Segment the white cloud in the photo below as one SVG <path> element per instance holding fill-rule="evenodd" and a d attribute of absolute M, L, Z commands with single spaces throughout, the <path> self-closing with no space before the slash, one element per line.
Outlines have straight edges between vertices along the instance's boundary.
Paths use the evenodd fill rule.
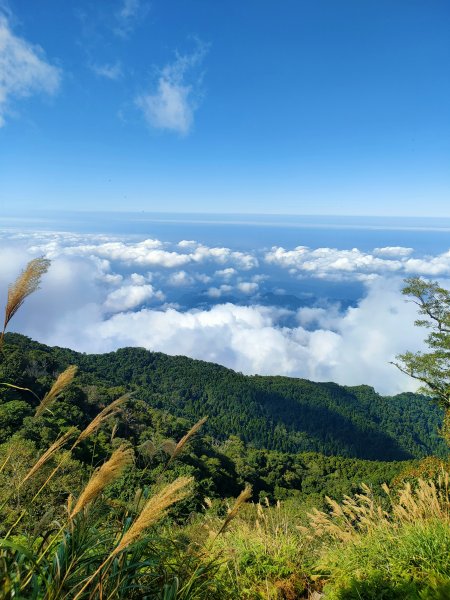
<path fill-rule="evenodd" d="M 109 293 L 105 301 L 104 308 L 109 312 L 118 312 L 131 310 L 141 305 L 147 301 L 155 297 L 159 300 L 164 300 L 164 295 L 159 291 L 155 291 L 152 285 L 149 284 L 145 285 L 127 285 L 122 287 Z"/>
<path fill-rule="evenodd" d="M 233 267 L 229 267 L 221 270 L 218 270 L 213 274 L 217 277 L 223 278 L 224 280 L 228 281 L 234 277 L 237 273 L 236 269 L 232 268 Z"/>
<path fill-rule="evenodd" d="M 411 258 L 411 249 L 398 247 L 376 248 L 373 253 L 363 252 L 356 248 L 349 250 L 341 250 L 333 248 L 320 248 L 314 249 L 304 246 L 299 246 L 291 250 L 287 250 L 282 247 L 274 247 L 264 255 L 266 262 L 289 270 L 292 275 L 299 275 L 340 280 L 351 280 L 370 281 L 380 275 L 401 275 L 450 276 L 450 251 L 434 256 L 419 258 Z"/>
<path fill-rule="evenodd" d="M 168 250 L 169 245 L 155 239 L 148 239 L 137 242 L 112 241 L 92 236 L 67 236 L 63 234 L 54 234 L 50 236 L 35 237 L 35 242 L 30 248 L 32 252 L 44 252 L 48 258 L 52 258 L 63 255 L 74 256 L 83 256 L 102 259 L 112 262 L 119 262 L 125 265 L 144 268 L 176 268 L 209 262 L 221 265 L 232 264 L 243 270 L 250 270 L 258 265 L 258 259 L 251 254 L 233 250 L 225 247 L 209 247 L 198 243 L 180 244 L 173 245 L 185 251 Z"/>
<path fill-rule="evenodd" d="M 273 247 L 270 251 L 256 250 L 250 253 L 223 247 L 210 247 L 191 240 L 172 243 L 150 238 L 139 241 L 118 239 L 103 235 L 83 235 L 67 233 L 14 233 L 6 237 L 11 240 L 30 241 L 29 250 L 32 254 L 42 253 L 51 259 L 61 256 L 86 257 L 95 262 L 100 276 L 114 276 L 113 269 L 130 268 L 147 271 L 145 276 L 149 282 L 148 270 L 173 269 L 184 271 L 194 280 L 208 284 L 212 277 L 228 283 L 235 277 L 242 282 L 242 271 L 251 271 L 259 266 L 261 256 L 266 264 L 281 268 L 294 278 L 319 278 L 324 280 L 369 282 L 379 277 L 420 275 L 434 277 L 450 277 L 450 251 L 432 256 L 414 256 L 409 248 L 397 247 L 376 248 L 371 252 L 365 252 L 358 249 L 312 248 L 301 246 L 288 250 L 281 247 Z M 248 274 L 247 280 L 258 284 L 271 278 L 273 274 L 261 273 Z M 209 266 L 216 265 L 221 267 L 210 274 L 196 272 L 199 265 Z"/>
<path fill-rule="evenodd" d="M 260 283 L 269 279 L 271 278 L 267 275 L 263 274 L 256 274 L 252 276 L 251 280 L 256 283 Z"/>
<path fill-rule="evenodd" d="M 397 246 L 390 246 L 388 247 L 374 248 L 374 254 L 380 255 L 388 257 L 403 257 L 411 255 L 414 251 L 413 248 Z"/>
<path fill-rule="evenodd" d="M 140 0 L 122 0 L 121 6 L 117 14 L 118 18 L 125 20 L 134 19 L 140 8 L 140 4 L 141 4 Z"/>
<path fill-rule="evenodd" d="M 199 43 L 197 50 L 187 55 L 178 55 L 174 62 L 165 66 L 160 72 L 156 88 L 140 95 L 136 99 L 137 106 L 142 110 L 146 121 L 151 128 L 173 131 L 186 136 L 192 128 L 195 111 L 198 107 L 200 96 L 199 86 L 200 82 L 198 78 L 197 79 L 190 77 L 191 72 L 202 62 L 208 47 Z"/>
<path fill-rule="evenodd" d="M 97 352 L 109 351 L 124 346 L 142 346 L 155 351 L 184 355 L 216 362 L 245 373 L 274 374 L 301 377 L 321 381 L 333 381 L 347 385 L 370 384 L 384 394 L 416 389 L 416 383 L 402 374 L 389 363 L 397 353 L 421 348 L 423 333 L 413 325 L 416 313 L 413 305 L 404 301 L 399 290 L 399 282 L 380 280 L 370 286 L 367 296 L 357 306 L 342 313 L 332 310 L 331 315 L 319 310 L 314 317 L 319 328 L 312 331 L 304 328 L 305 320 L 311 321 L 312 314 L 299 313 L 299 326 L 283 327 L 278 323 L 285 312 L 272 307 L 219 304 L 207 310 L 192 310 L 184 312 L 171 308 L 160 310 L 145 308 L 136 312 L 120 312 L 109 317 L 102 314 L 91 305 L 73 311 L 60 320 L 52 314 L 43 316 L 48 317 L 44 327 L 39 324 L 39 339 L 44 342 L 70 346 L 82 351 Z"/>
<path fill-rule="evenodd" d="M 6 234 L 6 247 L 0 246 L 0 289 L 4 290 L 31 257 L 46 253 L 52 258 L 52 265 L 41 289 L 27 301 L 14 320 L 12 327 L 45 343 L 97 352 L 109 351 L 124 345 L 141 346 L 171 354 L 180 354 L 215 361 L 245 373 L 278 374 L 352 385 L 366 383 L 383 392 L 392 393 L 415 388 L 415 384 L 388 363 L 398 352 L 421 349 L 424 332 L 413 325 L 416 316 L 415 305 L 405 302 L 400 292 L 401 280 L 408 269 L 435 272 L 444 270 L 450 263 L 450 252 L 431 257 L 416 258 L 406 255 L 398 260 L 376 257 L 378 261 L 401 263 L 397 270 L 390 266 L 385 270 L 366 253 L 328 249 L 295 251 L 293 255 L 280 254 L 297 277 L 304 261 L 315 264 L 308 273 L 334 277 L 341 268 L 350 277 L 358 277 L 367 263 L 379 269 L 376 279 L 366 284 L 367 294 L 356 306 L 343 310 L 337 303 L 326 306 L 302 308 L 296 312 L 274 307 L 223 305 L 223 297 L 236 291 L 255 293 L 257 282 L 250 277 L 243 279 L 240 270 L 255 263 L 256 257 L 225 248 L 210 248 L 197 243 L 169 245 L 158 240 L 120 241 L 104 236 L 44 233 Z M 203 271 L 209 261 L 214 283 L 204 295 L 222 303 L 204 310 L 182 310 L 175 305 L 163 304 L 165 291 L 169 302 L 174 289 L 165 284 L 208 282 L 209 276 L 196 270 L 201 266 Z M 186 265 L 168 272 L 162 269 L 169 257 L 182 257 Z M 217 274 L 235 268 L 237 281 L 234 287 Z M 150 286 L 149 261 L 157 267 Z M 369 268 L 363 275 L 373 275 Z M 215 270 L 217 264 L 224 268 Z"/>
<path fill-rule="evenodd" d="M 446 277 L 450 275 L 450 251 L 437 256 L 422 258 L 410 258 L 404 262 L 405 273 L 409 275 L 414 274 L 435 277 Z"/>
<path fill-rule="evenodd" d="M 363 273 L 376 273 L 380 271 L 398 271 L 401 267 L 401 263 L 397 261 L 378 258 L 360 251 L 356 248 L 349 250 L 339 250 L 331 248 L 323 248 L 311 249 L 305 246 L 299 246 L 292 250 L 286 250 L 281 247 L 274 247 L 266 255 L 267 262 L 314 276 L 327 276 L 352 274 L 356 272 Z"/>
<path fill-rule="evenodd" d="M 308 330 L 321 329 L 332 329 L 341 316 L 341 306 L 337 303 L 332 304 L 328 304 L 326 308 L 322 307 L 303 307 L 297 311 L 297 319 L 300 325 Z"/>
<path fill-rule="evenodd" d="M 112 274 L 106 273 L 101 276 L 104 282 L 113 285 L 119 285 L 123 280 L 123 276 L 119 274 Z"/>
<path fill-rule="evenodd" d="M 253 282 L 239 282 L 236 287 L 239 291 L 245 294 L 253 294 L 257 292 L 259 287 L 257 283 Z"/>
<path fill-rule="evenodd" d="M 120 61 L 113 63 L 97 64 L 93 63 L 90 65 L 90 69 L 97 75 L 104 78 L 115 81 L 119 79 L 123 76 L 123 70 Z"/>
<path fill-rule="evenodd" d="M 232 263 L 242 270 L 250 270 L 258 266 L 258 261 L 256 257 L 251 254 L 238 251 L 234 251 L 229 248 L 223 247 L 210 247 L 199 245 L 195 249 L 191 255 L 193 261 L 199 263 L 210 261 L 222 264 Z"/>
<path fill-rule="evenodd" d="M 194 283 L 194 279 L 185 271 L 177 271 L 179 272 L 172 273 L 167 280 L 168 284 L 176 287 L 180 287 L 192 285 Z"/>
<path fill-rule="evenodd" d="M 65 323 L 75 326 L 71 321 L 76 312 L 80 335 L 83 336 L 84 327 L 93 322 L 90 313 L 94 310 L 97 319 L 99 316 L 99 308 L 104 298 L 104 286 L 99 280 L 97 271 L 91 262 L 84 259 L 69 257 L 62 257 L 53 261 L 40 289 L 26 300 L 24 305 L 11 322 L 10 329 L 22 332 L 32 336 L 41 341 L 45 340 L 46 330 L 49 335 Z M 31 258 L 35 257 L 22 248 L 13 246 L 8 249 L 0 248 L 0 289 L 5 300 L 7 287 L 17 276 Z"/>
<path fill-rule="evenodd" d="M 24 39 L 14 34 L 6 16 L 2 14 L 0 8 L 0 127 L 5 124 L 5 117 L 10 109 L 10 104 L 12 99 L 30 96 L 35 93 L 54 94 L 59 88 L 61 77 L 61 70 L 47 62 L 43 51 L 39 46 L 33 45 Z"/>
<path fill-rule="evenodd" d="M 200 282 L 204 284 L 209 284 L 207 283 L 211 282 L 212 278 L 206 274 L 202 273 L 196 273 L 195 275 L 195 279 Z"/>
<path fill-rule="evenodd" d="M 130 281 L 135 285 L 144 285 L 147 281 L 146 277 L 144 275 L 136 273 L 132 273 L 130 276 Z"/>
<path fill-rule="evenodd" d="M 69 256 L 64 254 L 54 258 L 41 290 L 28 299 L 12 323 L 13 328 L 45 343 L 69 347 L 88 352 L 104 352 L 128 345 L 146 347 L 152 350 L 185 355 L 217 362 L 245 373 L 278 374 L 351 385 L 366 383 L 383 392 L 390 393 L 415 389 L 415 384 L 388 363 L 402 351 L 420 349 L 424 332 L 413 325 L 416 316 L 415 305 L 405 302 L 400 292 L 401 278 L 381 279 L 368 284 L 368 295 L 355 306 L 343 312 L 337 305 L 321 308 L 302 308 L 296 313 L 291 311 L 291 325 L 285 327 L 287 310 L 272 307 L 220 304 L 205 310 L 190 310 L 183 312 L 173 307 L 139 308 L 150 302 L 163 302 L 163 294 L 148 283 L 146 276 L 135 272 L 115 284 L 120 286 L 113 290 L 99 276 L 109 265 L 103 261 L 93 262 L 89 256 Z M 0 284 L 4 291 L 30 257 L 29 252 L 12 245 L 6 249 L 0 248 Z M 216 299 L 233 290 L 232 286 L 224 284 L 208 291 Z"/>
<path fill-rule="evenodd" d="M 199 244 L 197 241 L 193 240 L 181 240 L 177 245 L 181 248 L 194 248 L 198 246 Z"/>
<path fill-rule="evenodd" d="M 229 285 L 225 284 L 224 284 L 219 287 L 212 287 L 207 290 L 207 295 L 212 298 L 219 298 L 224 294 L 229 294 L 233 289 L 233 287 Z"/>

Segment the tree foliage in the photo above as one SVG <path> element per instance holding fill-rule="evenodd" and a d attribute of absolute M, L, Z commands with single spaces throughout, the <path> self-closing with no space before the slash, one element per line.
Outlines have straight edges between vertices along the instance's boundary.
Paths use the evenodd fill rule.
<path fill-rule="evenodd" d="M 0 367 L 0 381 L 15 381 L 20 387 L 31 388 L 41 398 L 47 393 L 55 376 L 72 364 L 78 365 L 77 384 L 68 389 L 74 396 L 62 410 L 57 402 L 52 410 L 63 421 L 67 410 L 75 421 L 91 418 L 96 407 L 126 392 L 133 392 L 132 400 L 123 412 L 116 436 L 127 438 L 135 432 L 145 442 L 144 429 L 153 428 L 153 418 L 175 422 L 177 418 L 187 420 L 188 430 L 200 417 L 209 416 L 202 430 L 220 444 L 232 435 L 238 436 L 249 446 L 286 453 L 313 452 L 372 460 L 401 460 L 446 453 L 446 446 L 436 433 L 442 423 L 443 409 L 431 405 L 428 398 L 415 394 L 402 394 L 392 397 L 383 397 L 370 386 L 345 387 L 332 383 L 320 383 L 286 377 L 246 376 L 221 366 L 180 356 L 170 356 L 137 348 L 125 348 L 107 354 L 93 355 L 77 353 L 67 349 L 48 347 L 16 334 L 9 334 L 5 338 L 8 358 Z M 20 399 L 29 403 L 36 409 L 36 401 L 29 392 L 4 388 L 0 393 L 3 402 Z M 173 431 L 169 426 L 167 436 L 178 439 L 187 432 L 179 427 Z"/>
<path fill-rule="evenodd" d="M 415 324 L 426 329 L 428 333 L 425 342 L 429 350 L 425 352 L 413 352 L 409 351 L 397 356 L 397 360 L 394 364 L 403 372 L 422 383 L 421 391 L 429 396 L 446 411 L 443 431 L 444 436 L 449 443 L 450 441 L 450 291 L 442 287 L 435 281 L 427 281 L 421 278 L 408 278 L 402 292 L 415 303 L 422 318 L 416 320 Z"/>

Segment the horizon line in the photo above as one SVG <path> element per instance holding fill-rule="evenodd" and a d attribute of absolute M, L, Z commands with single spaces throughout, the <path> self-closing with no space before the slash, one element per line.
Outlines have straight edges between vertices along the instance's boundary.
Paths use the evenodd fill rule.
<path fill-rule="evenodd" d="M 65 208 L 25 208 L 21 209 L 0 209 L 0 216 L 9 217 L 21 217 L 32 214 L 78 214 L 83 215 L 96 214 L 125 215 L 123 214 L 135 215 L 176 216 L 202 216 L 225 217 L 276 217 L 317 218 L 329 218 L 384 219 L 408 219 L 427 220 L 450 219 L 450 214 L 446 215 L 435 215 L 399 214 L 391 215 L 387 214 L 327 213 L 319 213 L 271 212 L 231 211 L 227 212 L 219 211 L 206 211 L 194 210 L 190 211 L 170 210 L 124 209 L 82 208 L 71 209 Z"/>

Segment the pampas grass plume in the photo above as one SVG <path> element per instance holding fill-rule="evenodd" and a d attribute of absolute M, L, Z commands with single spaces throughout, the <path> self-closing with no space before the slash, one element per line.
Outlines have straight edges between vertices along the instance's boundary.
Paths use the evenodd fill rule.
<path fill-rule="evenodd" d="M 70 514 L 71 519 L 86 506 L 99 496 L 106 487 L 120 477 L 126 467 L 133 463 L 134 453 L 132 449 L 121 446 L 111 455 L 110 459 L 106 462 L 97 470 L 93 474 L 78 499 L 78 500 Z"/>
<path fill-rule="evenodd" d="M 194 477 L 181 477 L 166 486 L 159 492 L 147 501 L 139 515 L 116 547 L 107 558 L 87 580 L 73 598 L 73 600 L 78 600 L 83 594 L 93 580 L 111 559 L 141 537 L 142 533 L 148 528 L 164 516 L 168 507 L 186 497 L 189 492 L 186 488 L 192 483 Z"/>
<path fill-rule="evenodd" d="M 61 393 L 65 389 L 71 384 L 77 371 L 77 366 L 71 365 L 60 374 L 50 389 L 46 394 L 37 408 L 35 414 L 36 417 L 42 415 L 44 411 L 49 409 L 50 406 Z"/>
<path fill-rule="evenodd" d="M 236 500 L 233 508 L 229 512 L 225 520 L 217 534 L 217 536 L 221 534 L 226 528 L 233 519 L 235 518 L 243 504 L 251 498 L 252 494 L 252 486 L 246 486 L 244 490 L 240 494 Z"/>
<path fill-rule="evenodd" d="M 172 455 L 171 460 L 174 460 L 182 451 L 184 447 L 193 435 L 203 426 L 206 421 L 208 417 L 204 417 L 198 421 L 179 441 L 176 446 Z"/>
<path fill-rule="evenodd" d="M 187 443 L 192 437 L 203 425 L 206 421 L 208 417 L 204 417 L 195 424 L 192 427 L 179 441 L 176 446 L 172 440 L 168 440 L 162 444 L 162 448 L 170 455 L 170 459 L 168 465 L 180 454 Z"/>
<path fill-rule="evenodd" d="M 127 531 L 118 545 L 112 552 L 111 557 L 122 551 L 139 538 L 145 530 L 166 515 L 167 508 L 173 504 L 185 498 L 189 492 L 186 488 L 192 483 L 194 477 L 180 477 L 166 486 L 159 492 L 149 499 L 144 506 L 141 512 L 128 531 Z"/>
<path fill-rule="evenodd" d="M 88 425 L 80 434 L 75 443 L 74 446 L 78 445 L 82 441 L 87 438 L 98 430 L 103 423 L 103 422 L 117 413 L 125 402 L 130 398 L 131 394 L 125 394 L 114 401 L 104 408 Z"/>
<path fill-rule="evenodd" d="M 35 464 L 30 470 L 22 481 L 22 485 L 37 472 L 53 455 L 56 452 L 63 446 L 74 433 L 77 429 L 74 427 L 72 427 L 64 434 L 54 442 L 38 460 Z"/>
<path fill-rule="evenodd" d="M 2 343 L 5 331 L 10 321 L 22 305 L 27 297 L 38 289 L 41 278 L 47 271 L 50 265 L 50 261 L 42 257 L 31 260 L 26 267 L 13 284 L 9 285 L 7 303 L 5 310 L 5 314 L 3 330 L 0 337 L 0 347 Z"/>

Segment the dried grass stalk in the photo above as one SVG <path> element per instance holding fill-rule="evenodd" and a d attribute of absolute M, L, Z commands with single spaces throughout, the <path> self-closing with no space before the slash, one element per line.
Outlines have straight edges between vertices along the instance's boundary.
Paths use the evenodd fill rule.
<path fill-rule="evenodd" d="M 170 462 L 174 460 L 182 451 L 184 447 L 190 439 L 203 425 L 206 421 L 208 417 L 204 417 L 198 421 L 179 441 L 176 445 L 171 454 Z"/>
<path fill-rule="evenodd" d="M 78 600 L 94 579 L 109 562 L 119 553 L 125 549 L 139 538 L 144 531 L 165 515 L 168 507 L 186 497 L 188 494 L 187 486 L 193 481 L 193 477 L 181 477 L 176 480 L 165 487 L 158 493 L 147 501 L 139 515 L 116 547 L 91 576 L 87 578 L 82 587 L 73 598 L 73 600 Z"/>
<path fill-rule="evenodd" d="M 70 365 L 59 375 L 49 391 L 47 392 L 34 413 L 36 417 L 42 415 L 44 411 L 49 409 L 50 406 L 54 401 L 62 392 L 65 389 L 72 383 L 77 371 L 77 366 L 73 365 Z"/>
<path fill-rule="evenodd" d="M 88 425 L 80 434 L 75 443 L 74 447 L 97 431 L 100 428 L 104 421 L 118 413 L 124 403 L 130 398 L 131 394 L 125 394 L 111 403 L 102 410 Z"/>
<path fill-rule="evenodd" d="M 225 520 L 217 534 L 217 536 L 224 532 L 224 531 L 231 521 L 235 518 L 243 504 L 251 498 L 252 494 L 252 486 L 247 486 L 240 494 L 236 500 L 234 506 L 229 512 Z"/>
<path fill-rule="evenodd" d="M 347 542 L 357 537 L 362 532 L 369 532 L 382 527 L 387 527 L 394 530 L 406 523 L 412 523 L 425 522 L 430 519 L 438 519 L 448 523 L 450 519 L 450 512 L 448 478 L 444 476 L 436 482 L 418 479 L 413 488 L 408 481 L 402 489 L 397 492 L 393 493 L 385 483 L 381 486 L 391 503 L 389 513 L 383 509 L 380 502 L 375 501 L 369 488 L 363 484 L 363 494 L 357 494 L 353 497 L 345 496 L 341 504 L 326 498 L 331 509 L 329 513 L 315 509 L 308 515 L 310 519 L 310 530 L 314 532 L 315 537 L 330 536 L 343 542 Z"/>
<path fill-rule="evenodd" d="M 4 325 L 0 340 L 0 344 L 2 344 L 4 333 L 10 321 L 24 302 L 27 297 L 38 289 L 41 278 L 47 271 L 50 265 L 50 261 L 42 257 L 31 260 L 26 267 L 13 284 L 9 285 L 7 303 L 5 311 Z"/>
<path fill-rule="evenodd" d="M 112 428 L 110 438 L 110 442 L 112 442 L 117 432 L 119 426 L 117 422 L 115 422 Z"/>
<path fill-rule="evenodd" d="M 13 453 L 13 452 L 12 448 L 7 454 L 4 461 L 0 467 L 0 475 L 11 458 Z"/>
<path fill-rule="evenodd" d="M 22 481 L 22 485 L 37 472 L 53 455 L 56 452 L 67 442 L 69 438 L 73 436 L 77 428 L 72 427 L 62 436 L 56 440 L 38 460 L 35 464 L 30 470 Z"/>
<path fill-rule="evenodd" d="M 139 538 L 145 530 L 166 515 L 167 508 L 173 504 L 185 498 L 190 492 L 186 489 L 192 482 L 194 477 L 180 477 L 173 482 L 169 484 L 147 501 L 141 512 L 112 553 L 111 557 L 122 551 Z"/>
<path fill-rule="evenodd" d="M 106 487 L 120 477 L 126 467 L 133 463 L 134 453 L 132 449 L 121 446 L 111 455 L 110 459 L 106 462 L 97 470 L 93 474 L 78 499 L 78 500 L 70 514 L 71 519 L 86 506 L 99 496 Z"/>

